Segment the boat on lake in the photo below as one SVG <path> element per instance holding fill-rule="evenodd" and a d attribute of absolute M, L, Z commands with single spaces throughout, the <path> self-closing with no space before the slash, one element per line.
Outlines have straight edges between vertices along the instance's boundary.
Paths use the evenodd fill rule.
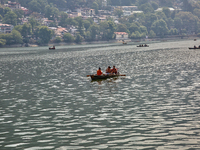
<path fill-rule="evenodd" d="M 96 75 L 87 75 L 87 77 L 91 77 L 92 80 L 100 80 L 110 78 L 115 78 L 121 76 L 127 76 L 123 74 L 113 74 L 107 75 L 109 74 L 103 75 L 98 75 L 94 74 Z"/>
<path fill-rule="evenodd" d="M 136 47 L 149 47 L 149 45 L 139 45 Z"/>
<path fill-rule="evenodd" d="M 55 46 L 51 47 L 49 47 L 49 50 L 55 50 Z"/>
<path fill-rule="evenodd" d="M 189 47 L 189 49 L 200 49 L 200 47 Z"/>

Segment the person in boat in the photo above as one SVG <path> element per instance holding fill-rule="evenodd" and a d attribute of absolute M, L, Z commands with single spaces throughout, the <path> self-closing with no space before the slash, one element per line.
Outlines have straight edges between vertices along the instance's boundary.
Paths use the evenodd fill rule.
<path fill-rule="evenodd" d="M 195 46 L 194 44 L 194 48 L 198 48 Z"/>
<path fill-rule="evenodd" d="M 146 46 L 147 46 L 147 44 L 143 45 Z"/>
<path fill-rule="evenodd" d="M 106 70 L 106 74 L 111 74 L 112 71 L 110 66 L 108 66 L 108 68 Z"/>
<path fill-rule="evenodd" d="M 199 47 L 197 48 L 200 48 L 200 44 Z"/>
<path fill-rule="evenodd" d="M 97 75 L 102 75 L 103 74 L 100 67 L 99 68 L 97 71 Z"/>
<path fill-rule="evenodd" d="M 111 71 L 112 74 L 117 74 L 117 70 L 114 65 Z"/>

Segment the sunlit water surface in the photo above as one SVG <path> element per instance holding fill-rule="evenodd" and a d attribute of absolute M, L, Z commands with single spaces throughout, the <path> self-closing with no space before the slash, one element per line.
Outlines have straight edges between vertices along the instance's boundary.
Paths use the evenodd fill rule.
<path fill-rule="evenodd" d="M 200 149 L 200 50 L 189 50 L 188 47 L 198 43 L 198 41 L 179 41 L 175 42 L 149 43 L 150 47 L 138 48 L 133 44 L 124 45 L 120 44 L 69 46 L 57 47 L 57 51 L 49 51 L 46 47 L 34 48 L 0 49 L 0 149 L 4 150 L 11 149 L 23 149 L 27 150 L 50 149 L 62 150 L 75 149 L 129 149 L 142 150 L 146 149 L 169 150 L 176 149 L 185 150 Z M 85 75 L 94 74 L 99 66 L 104 72 L 108 65 L 114 65 L 118 68 L 120 73 L 126 74 L 126 77 L 122 77 L 100 81 L 91 82 L 91 79 Z"/>

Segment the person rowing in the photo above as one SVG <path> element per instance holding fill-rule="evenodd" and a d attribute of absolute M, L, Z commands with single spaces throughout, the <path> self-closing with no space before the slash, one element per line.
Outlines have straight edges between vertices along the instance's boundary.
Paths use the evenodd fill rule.
<path fill-rule="evenodd" d="M 117 70 L 114 65 L 111 71 L 112 74 L 117 74 Z"/>
<path fill-rule="evenodd" d="M 107 75 L 111 74 L 112 71 L 110 66 L 108 66 L 107 70 L 106 68 L 106 73 Z"/>

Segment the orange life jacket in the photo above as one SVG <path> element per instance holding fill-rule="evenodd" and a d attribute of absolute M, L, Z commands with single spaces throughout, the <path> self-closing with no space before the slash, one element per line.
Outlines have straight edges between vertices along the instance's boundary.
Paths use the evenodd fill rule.
<path fill-rule="evenodd" d="M 97 70 L 97 75 L 101 75 L 102 73 L 102 71 L 101 70 Z"/>

